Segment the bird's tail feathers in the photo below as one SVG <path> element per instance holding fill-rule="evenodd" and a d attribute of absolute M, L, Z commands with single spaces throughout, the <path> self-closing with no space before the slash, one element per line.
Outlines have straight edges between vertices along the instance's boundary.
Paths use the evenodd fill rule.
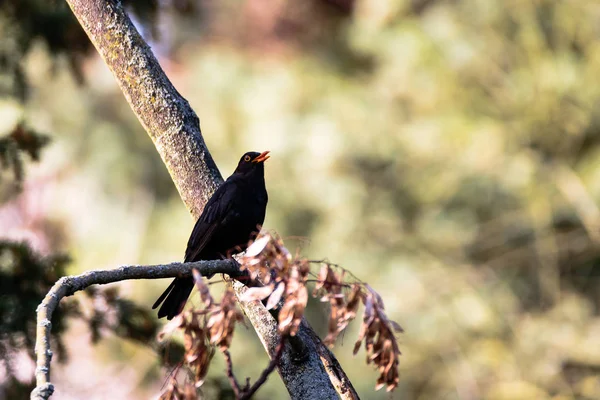
<path fill-rule="evenodd" d="M 154 309 L 163 303 L 158 312 L 158 319 L 166 316 L 168 320 L 170 320 L 182 311 L 192 290 L 194 285 L 193 278 L 190 277 L 186 278 L 175 278 L 172 282 L 156 301 L 152 307 Z"/>

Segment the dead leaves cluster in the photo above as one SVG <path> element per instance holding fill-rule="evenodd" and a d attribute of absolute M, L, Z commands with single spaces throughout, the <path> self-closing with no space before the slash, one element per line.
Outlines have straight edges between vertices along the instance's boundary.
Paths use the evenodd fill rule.
<path fill-rule="evenodd" d="M 161 395 L 158 400 L 197 400 L 197 395 L 196 390 L 194 386 L 189 384 L 185 384 L 181 389 L 176 379 L 172 378 L 167 388 Z"/>
<path fill-rule="evenodd" d="M 176 330 L 182 330 L 184 337 L 184 360 L 194 374 L 194 381 L 198 387 L 203 383 L 207 373 L 211 359 L 214 354 L 214 350 L 209 344 L 209 332 L 206 326 L 205 319 L 206 315 L 205 310 L 198 311 L 190 310 L 178 315 L 169 322 L 158 335 L 158 339 L 162 341 L 164 337 L 170 334 Z"/>
<path fill-rule="evenodd" d="M 263 300 L 268 297 L 266 308 L 270 310 L 278 306 L 281 300 L 284 300 L 280 307 L 278 318 L 278 328 L 280 334 L 294 336 L 297 332 L 303 316 L 308 300 L 308 293 L 306 287 L 307 278 L 310 271 L 310 263 L 305 259 L 293 259 L 281 240 L 268 234 L 262 234 L 255 242 L 250 245 L 241 260 L 242 269 L 247 270 L 253 279 L 259 279 L 266 285 L 262 287 L 249 288 L 242 297 L 241 301 Z"/>
<path fill-rule="evenodd" d="M 388 319 L 385 313 L 382 298 L 370 286 L 365 284 L 364 287 L 366 291 L 362 297 L 362 301 L 365 307 L 363 321 L 360 330 L 359 336 L 354 348 L 355 355 L 358 351 L 364 339 L 365 347 L 367 354 L 367 363 L 374 363 L 380 373 L 376 386 L 376 391 L 385 386 L 387 391 L 392 391 L 397 387 L 399 380 L 399 357 L 401 353 L 394 332 L 402 333 L 403 329 L 395 322 Z"/>
<path fill-rule="evenodd" d="M 210 312 L 207 324 L 207 328 L 209 331 L 210 343 L 223 351 L 230 347 L 233 336 L 234 329 L 237 322 L 243 322 L 243 315 L 237 308 L 235 295 L 231 289 L 228 289 L 223 296 L 221 303 Z"/>
<path fill-rule="evenodd" d="M 382 299 L 370 286 L 363 282 L 347 283 L 345 279 L 346 271 L 327 262 L 321 262 L 321 267 L 313 293 L 313 297 L 320 297 L 321 302 L 328 302 L 330 306 L 328 333 L 323 342 L 332 347 L 339 335 L 356 316 L 360 302 L 364 305 L 365 310 L 358 340 L 355 345 L 354 354 L 358 351 L 363 341 L 367 352 L 367 363 L 373 363 L 381 374 L 377 382 L 376 390 L 385 387 L 389 392 L 397 387 L 399 379 L 398 369 L 400 352 L 395 332 L 402 332 L 402 328 L 386 316 Z M 268 298 L 266 305 L 268 309 L 275 308 L 281 301 L 278 324 L 280 333 L 295 335 L 302 319 L 308 298 L 306 286 L 308 276 L 310 272 L 310 261 L 300 258 L 293 259 L 281 240 L 268 234 L 262 234 L 248 249 L 241 261 L 243 269 L 247 269 L 253 279 L 261 279 L 266 286 L 248 289 L 242 297 L 241 301 L 262 300 Z"/>
<path fill-rule="evenodd" d="M 358 308 L 362 295 L 362 289 L 360 284 L 356 283 L 349 285 L 344 282 L 344 270 L 340 273 L 336 273 L 330 264 L 324 263 L 320 271 L 315 288 L 313 292 L 313 297 L 321 296 L 320 300 L 323 302 L 329 302 L 330 306 L 328 333 L 323 342 L 329 346 L 333 346 L 338 336 L 356 316 Z M 350 294 L 346 296 L 347 288 L 351 288 Z"/>
<path fill-rule="evenodd" d="M 346 281 L 346 270 L 327 262 L 318 262 L 321 266 L 312 295 L 330 304 L 328 332 L 324 342 L 331 347 L 339 335 L 357 315 L 360 303 L 364 304 L 364 315 L 358 339 L 354 347 L 355 355 L 364 341 L 367 354 L 367 364 L 373 363 L 380 373 L 375 389 L 385 387 L 389 392 L 397 387 L 399 379 L 399 361 L 400 351 L 395 333 L 402 332 L 402 327 L 387 318 L 381 297 L 366 283 L 357 280 L 351 283 Z M 278 330 L 283 337 L 296 335 L 303 317 L 308 299 L 307 285 L 311 262 L 303 258 L 294 258 L 279 239 L 267 233 L 259 236 L 248 248 L 241 260 L 241 268 L 248 271 L 250 277 L 263 283 L 262 287 L 249 287 L 242 296 L 241 301 L 266 301 L 266 309 L 278 308 Z M 243 322 L 243 315 L 237 310 L 234 292 L 227 288 L 220 303 L 215 302 L 201 276 L 194 270 L 194 277 L 203 305 L 203 309 L 186 311 L 173 319 L 163 330 L 158 339 L 178 328 L 184 331 L 185 361 L 193 369 L 196 386 L 202 385 L 216 346 L 227 358 L 236 322 Z M 169 388 L 171 397 L 160 397 L 165 400 L 187 399 L 185 393 L 172 384 Z M 235 382 L 231 368 L 227 374 Z"/>
<path fill-rule="evenodd" d="M 235 324 L 243 321 L 243 316 L 236 306 L 235 296 L 232 290 L 226 290 L 220 303 L 216 303 L 209 292 L 208 286 L 204 283 L 200 274 L 194 270 L 194 279 L 200 295 L 204 308 L 197 310 L 188 310 L 173 318 L 163 329 L 159 335 L 159 341 L 176 330 L 182 330 L 184 337 L 184 359 L 194 373 L 194 381 L 197 387 L 203 384 L 214 351 L 214 345 L 222 351 L 228 350 L 232 340 Z"/>

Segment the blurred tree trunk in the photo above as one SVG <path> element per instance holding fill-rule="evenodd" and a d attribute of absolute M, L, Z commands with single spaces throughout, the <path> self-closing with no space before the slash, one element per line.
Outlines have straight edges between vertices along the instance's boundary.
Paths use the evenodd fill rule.
<path fill-rule="evenodd" d="M 66 0 L 94 45 L 114 75 L 129 104 L 154 143 L 171 175 L 182 199 L 194 218 L 198 217 L 210 196 L 223 180 L 204 142 L 199 125 L 199 120 L 187 101 L 178 93 L 164 73 L 148 46 L 130 21 L 120 1 L 110 0 Z M 300 346 L 287 347 L 278 366 L 278 371 L 292 399 L 308 398 L 313 399 L 358 398 L 350 382 L 334 356 L 305 322 L 298 334 Z M 263 306 L 240 303 L 267 351 L 271 354 L 279 340 L 276 321 Z M 239 292 L 244 290 L 243 285 L 233 285 Z M 298 358 L 298 348 L 305 354 Z"/>

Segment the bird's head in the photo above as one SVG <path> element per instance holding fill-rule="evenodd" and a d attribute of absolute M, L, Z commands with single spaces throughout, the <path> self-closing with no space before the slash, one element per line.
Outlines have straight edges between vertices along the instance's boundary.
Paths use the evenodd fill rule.
<path fill-rule="evenodd" d="M 261 153 L 255 152 L 247 152 L 241 157 L 235 172 L 245 174 L 251 171 L 258 170 L 264 170 L 264 163 L 269 157 L 269 150 Z"/>

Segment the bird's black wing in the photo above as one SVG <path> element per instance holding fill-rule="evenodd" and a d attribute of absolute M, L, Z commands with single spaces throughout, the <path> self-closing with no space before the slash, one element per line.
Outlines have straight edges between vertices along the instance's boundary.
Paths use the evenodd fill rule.
<path fill-rule="evenodd" d="M 186 250 L 185 257 L 185 262 L 194 261 L 201 259 L 200 255 L 213 236 L 216 230 L 218 230 L 221 222 L 225 219 L 231 208 L 236 193 L 237 187 L 230 177 L 224 184 L 220 186 L 207 203 L 201 215 L 198 219 L 190 236 Z M 191 277 L 185 278 L 175 278 L 169 286 L 156 301 L 152 307 L 154 309 L 163 303 L 158 313 L 159 318 L 166 316 L 169 320 L 181 312 L 193 288 L 194 283 Z M 213 257 L 216 255 L 207 255 Z"/>
<path fill-rule="evenodd" d="M 231 208 L 237 187 L 232 179 L 230 179 L 220 186 L 207 203 L 201 215 L 198 219 L 189 238 L 185 254 L 184 262 L 187 262 L 200 260 L 199 256 L 213 236 L 214 232 L 217 230 Z"/>

